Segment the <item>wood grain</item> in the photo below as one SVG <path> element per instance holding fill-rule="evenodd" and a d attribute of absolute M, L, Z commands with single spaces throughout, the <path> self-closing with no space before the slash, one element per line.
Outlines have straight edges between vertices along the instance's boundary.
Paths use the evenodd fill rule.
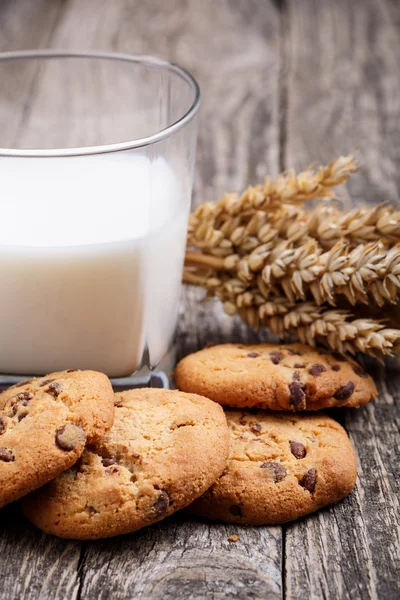
<path fill-rule="evenodd" d="M 288 1 L 284 20 L 285 38 L 285 67 L 288 74 L 286 96 L 285 166 L 300 168 L 314 160 L 328 161 L 335 156 L 354 150 L 363 167 L 352 179 L 343 197 L 348 205 L 361 201 L 375 202 L 387 200 L 398 201 L 400 181 L 398 168 L 399 154 L 400 92 L 399 62 L 400 54 L 400 22 L 393 20 L 394 3 L 370 0 L 363 3 L 342 1 L 322 2 L 307 0 L 301 3 Z M 398 394 L 393 394 L 400 379 L 395 372 L 387 372 L 375 368 L 373 374 L 380 387 L 380 395 L 376 401 L 363 409 L 342 411 L 342 422 L 348 431 L 357 451 L 359 463 L 359 479 L 354 493 L 343 502 L 308 519 L 287 527 L 285 534 L 286 598 L 294 599 L 302 596 L 313 599 L 334 597 L 339 598 L 397 598 L 399 594 L 398 572 L 400 539 L 397 466 L 396 459 L 399 429 Z"/>
<path fill-rule="evenodd" d="M 80 556 L 80 543 L 70 543 L 42 533 L 27 522 L 15 503 L 2 509 L 0 513 L 0 598 L 9 599 L 24 599 L 28 600 L 40 598 L 76 598 L 79 587 L 78 567 Z"/>
<path fill-rule="evenodd" d="M 275 599 L 281 597 L 281 528 L 269 528 L 267 537 L 261 528 L 239 528 L 235 526 L 215 526 L 176 517 L 160 524 L 143 530 L 135 535 L 90 544 L 86 551 L 81 590 L 83 597 L 91 597 L 94 591 L 99 600 L 110 598 L 139 598 L 145 600 L 156 598 L 186 598 L 195 600 L 199 598 L 240 597 Z M 240 539 L 235 543 L 229 541 L 228 536 L 237 533 Z"/>
<path fill-rule="evenodd" d="M 33 3 L 28 0 L 5 0 L 0 3 L 0 51 L 21 50 L 33 48 L 44 48 L 50 43 L 54 31 L 61 17 L 64 4 L 62 0 L 56 0 L 50 3 L 46 0 L 39 0 Z M 0 63 L 0 70 L 1 92 L 0 97 L 0 122 L 1 140 L 0 147 L 13 147 L 23 122 L 25 111 L 10 111 L 10 106 L 17 104 L 27 107 L 34 87 L 39 68 L 37 63 L 25 62 L 18 70 L 18 77 L 15 76 L 16 71 L 11 63 Z"/>
<path fill-rule="evenodd" d="M 295 0 L 288 0 L 285 21 L 285 50 L 287 75 L 287 122 L 285 165 L 298 168 L 303 167 L 310 161 L 328 161 L 340 154 L 354 151 L 362 167 L 360 173 L 349 182 L 348 188 L 353 201 L 383 202 L 387 200 L 399 202 L 400 174 L 398 167 L 400 156 L 400 49 L 399 22 L 393 18 L 394 12 L 398 13 L 398 3 L 381 0 L 350 1 L 344 0 L 306 0 L 300 3 Z"/>

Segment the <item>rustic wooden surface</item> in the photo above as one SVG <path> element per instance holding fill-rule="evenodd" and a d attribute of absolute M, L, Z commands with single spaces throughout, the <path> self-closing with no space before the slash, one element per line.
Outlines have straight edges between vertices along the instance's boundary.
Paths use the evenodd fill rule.
<path fill-rule="evenodd" d="M 356 149 L 358 158 L 365 166 L 343 193 L 344 202 L 398 200 L 400 184 L 400 6 L 397 0 L 190 0 L 85 0 L 0 0 L 0 50 L 46 47 L 108 50 L 154 54 L 177 62 L 191 70 L 201 84 L 203 95 L 194 202 L 216 199 L 224 190 L 239 189 L 289 166 L 302 167 L 314 160 L 328 160 L 341 153 Z M 178 516 L 134 535 L 93 543 L 66 542 L 40 533 L 23 519 L 17 506 L 8 506 L 0 512 L 0 597 L 6 599 L 114 598 L 119 599 L 181 598 L 346 599 L 395 599 L 399 598 L 400 536 L 398 456 L 400 420 L 398 411 L 400 379 L 395 361 L 386 367 L 371 366 L 380 390 L 379 399 L 365 409 L 334 412 L 349 432 L 359 457 L 359 479 L 355 492 L 342 503 L 286 527 L 245 528 L 189 522 Z M 181 309 L 178 343 L 181 355 L 215 341 L 256 339 L 256 335 L 235 319 L 228 318 L 216 304 L 198 304 L 202 292 L 187 287 Z M 12 115 L 1 135 L 13 135 L 21 124 Z M 21 94 L 30 86 L 36 74 L 29 68 Z M 0 81 L 0 112 L 2 94 L 7 93 L 7 81 Z M 234 532 L 240 536 L 236 545 L 226 539 Z"/>

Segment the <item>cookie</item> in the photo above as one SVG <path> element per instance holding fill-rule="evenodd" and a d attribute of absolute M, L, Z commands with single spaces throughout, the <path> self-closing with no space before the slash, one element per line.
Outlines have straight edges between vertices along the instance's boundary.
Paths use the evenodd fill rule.
<path fill-rule="evenodd" d="M 270 344 L 246 345 L 225 344 L 207 348 L 186 357 L 178 364 L 175 373 L 176 385 L 183 391 L 201 394 L 223 405 L 244 408 L 251 407 L 293 411 L 314 410 L 336 406 L 359 406 L 365 404 L 377 395 L 376 387 L 372 379 L 356 362 L 341 355 L 299 344 L 282 345 Z"/>
<path fill-rule="evenodd" d="M 74 464 L 81 455 L 87 442 L 92 443 L 105 433 L 112 425 L 114 416 L 114 395 L 109 379 L 100 372 L 71 370 L 55 373 L 28 381 L 23 381 L 0 394 L 0 507 L 43 485 Z"/>
<path fill-rule="evenodd" d="M 227 411 L 226 415 L 231 435 L 230 455 L 226 469 L 218 481 L 200 498 L 189 507 L 191 513 L 211 519 L 225 522 L 257 525 L 279 524 L 294 520 L 340 500 L 350 493 L 356 481 L 356 457 L 350 441 L 344 429 L 332 419 L 320 413 L 299 415 L 284 413 Z"/>
<path fill-rule="evenodd" d="M 221 474 L 226 465 L 229 449 L 229 434 L 224 413 L 220 406 L 206 398 L 177 391 L 154 389 L 139 389 L 115 394 L 115 422 L 113 428 L 94 445 L 87 447 L 78 463 L 46 486 L 23 499 L 22 504 L 25 515 L 43 531 L 65 538 L 94 539 L 129 533 L 160 520 L 189 504 L 206 490 Z"/>

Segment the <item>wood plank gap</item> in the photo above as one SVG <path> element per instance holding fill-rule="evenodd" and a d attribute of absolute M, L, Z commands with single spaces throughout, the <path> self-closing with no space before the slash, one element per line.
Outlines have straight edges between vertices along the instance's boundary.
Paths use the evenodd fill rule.
<path fill-rule="evenodd" d="M 87 546 L 87 542 L 82 542 L 80 550 L 80 554 L 77 566 L 78 589 L 77 590 L 76 600 L 82 600 L 83 596 L 82 596 L 84 581 L 84 570 L 86 555 Z"/>
<path fill-rule="evenodd" d="M 289 100 L 288 72 L 288 68 L 289 54 L 287 46 L 288 33 L 289 29 L 289 14 L 286 0 L 280 0 L 279 5 L 280 37 L 280 46 L 279 50 L 280 56 L 280 61 L 278 78 L 279 126 L 279 168 L 283 173 L 288 167 L 286 160 L 287 134 L 287 120 Z"/>
<path fill-rule="evenodd" d="M 286 535 L 287 525 L 284 524 L 281 529 L 281 533 L 282 553 L 281 557 L 282 581 L 282 600 L 286 600 Z"/>

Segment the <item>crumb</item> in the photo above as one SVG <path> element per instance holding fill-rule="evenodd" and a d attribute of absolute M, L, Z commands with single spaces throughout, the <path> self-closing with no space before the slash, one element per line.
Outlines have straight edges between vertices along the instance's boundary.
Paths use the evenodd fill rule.
<path fill-rule="evenodd" d="M 240 538 L 236 535 L 230 535 L 228 538 L 229 541 L 232 542 L 237 542 L 239 539 Z"/>

